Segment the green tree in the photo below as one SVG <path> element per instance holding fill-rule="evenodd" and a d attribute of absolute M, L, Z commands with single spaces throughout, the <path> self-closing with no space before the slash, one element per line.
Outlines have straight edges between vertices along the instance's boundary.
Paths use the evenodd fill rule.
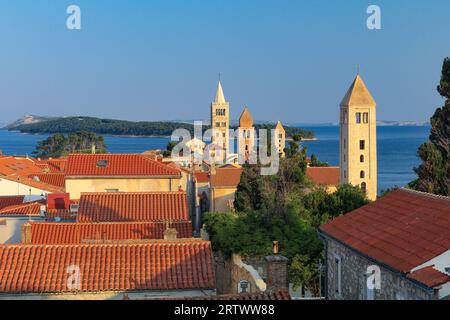
<path fill-rule="evenodd" d="M 443 107 L 437 109 L 431 119 L 431 129 L 429 141 L 421 145 L 418 150 L 418 155 L 422 162 L 419 166 L 414 169 L 419 178 L 411 183 L 409 186 L 417 190 L 442 195 L 450 195 L 450 59 L 446 58 L 443 63 L 441 79 L 437 89 L 440 95 L 445 99 L 445 103 Z"/>
<path fill-rule="evenodd" d="M 92 146 L 96 146 L 96 153 L 106 153 L 106 145 L 102 136 L 97 136 L 95 133 L 82 131 L 81 132 L 73 133 L 67 137 L 62 134 L 55 134 L 42 141 L 40 141 L 33 152 L 36 157 L 45 159 L 50 157 L 55 158 L 68 155 L 70 153 L 88 153 L 92 152 Z"/>
<path fill-rule="evenodd" d="M 327 167 L 330 165 L 326 162 L 323 162 L 319 160 L 315 154 L 312 154 L 311 157 L 310 166 L 313 167 Z"/>

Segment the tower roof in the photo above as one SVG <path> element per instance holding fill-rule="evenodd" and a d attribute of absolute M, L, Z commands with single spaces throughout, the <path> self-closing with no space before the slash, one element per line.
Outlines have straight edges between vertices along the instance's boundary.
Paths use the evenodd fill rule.
<path fill-rule="evenodd" d="M 354 80 L 352 84 L 348 90 L 345 96 L 342 100 L 340 104 L 342 106 L 354 106 L 375 107 L 376 103 L 371 94 L 367 88 L 359 74 L 358 74 Z"/>
<path fill-rule="evenodd" d="M 239 126 L 242 127 L 252 127 L 253 125 L 253 119 L 251 116 L 247 107 L 245 107 L 239 119 Z"/>
<path fill-rule="evenodd" d="M 226 102 L 223 91 L 222 86 L 220 80 L 219 80 L 216 93 L 215 100 L 214 102 L 217 103 L 226 103 Z"/>
<path fill-rule="evenodd" d="M 283 127 L 281 122 L 279 121 L 278 121 L 275 127 L 275 129 L 284 131 L 284 127 Z"/>

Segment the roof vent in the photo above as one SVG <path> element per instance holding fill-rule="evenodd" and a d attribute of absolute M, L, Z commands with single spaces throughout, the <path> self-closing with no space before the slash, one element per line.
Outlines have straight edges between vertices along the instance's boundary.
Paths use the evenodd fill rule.
<path fill-rule="evenodd" d="M 98 160 L 97 163 L 97 167 L 107 167 L 108 163 L 108 160 L 104 159 L 100 160 Z"/>

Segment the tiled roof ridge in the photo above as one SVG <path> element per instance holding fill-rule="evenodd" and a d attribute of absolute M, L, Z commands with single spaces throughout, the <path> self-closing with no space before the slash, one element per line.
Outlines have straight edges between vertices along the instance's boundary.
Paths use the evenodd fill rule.
<path fill-rule="evenodd" d="M 46 247 L 56 248 L 67 247 L 71 248 L 80 247 L 122 247 L 133 246 L 137 247 L 157 245 L 167 245 L 184 246 L 189 245 L 200 244 L 204 245 L 211 246 L 211 242 L 200 238 L 179 238 L 174 240 L 158 239 L 145 239 L 145 242 L 132 242 L 128 243 L 124 242 L 110 243 L 93 243 L 71 244 L 24 244 L 20 243 L 14 244 L 0 244 L 0 248 L 8 248 L 16 247 L 20 248 L 25 249 L 33 247 L 41 248 Z"/>
<path fill-rule="evenodd" d="M 121 191 L 115 192 L 81 192 L 81 195 L 101 195 L 112 196 L 120 194 L 121 195 L 143 195 L 147 194 L 151 195 L 160 194 L 186 194 L 186 191 L 182 191 L 176 190 L 178 191 L 152 191 L 132 192 L 125 192 Z"/>
<path fill-rule="evenodd" d="M 402 188 L 397 189 L 400 190 L 405 191 L 409 193 L 416 194 L 432 198 L 443 200 L 450 201 L 450 196 L 439 195 L 425 192 L 402 187 Z"/>
<path fill-rule="evenodd" d="M 172 220 L 166 219 L 168 220 L 146 221 L 112 221 L 90 222 L 80 222 L 76 221 L 72 222 L 60 222 L 38 221 L 30 221 L 25 223 L 32 224 L 39 224 L 44 225 L 42 224 L 55 225 L 68 225 L 72 226 L 81 225 L 81 226 L 88 225 L 116 225 L 131 224 L 129 225 L 136 224 L 164 224 L 168 222 L 172 224 L 185 223 L 191 224 L 193 222 L 186 220 Z M 54 209 L 57 210 L 67 210 L 65 209 Z"/>
<path fill-rule="evenodd" d="M 168 168 L 179 171 L 180 175 L 181 174 L 181 170 L 179 168 L 171 166 L 169 166 L 159 161 L 155 160 L 148 156 L 142 154 L 138 154 L 142 157 L 147 161 L 148 161 L 160 167 L 161 168 L 168 169 Z"/>

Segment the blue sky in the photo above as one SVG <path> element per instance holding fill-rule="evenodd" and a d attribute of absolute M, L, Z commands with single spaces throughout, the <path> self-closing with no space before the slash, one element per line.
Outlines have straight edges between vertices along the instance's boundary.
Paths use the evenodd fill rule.
<path fill-rule="evenodd" d="M 226 97 L 231 103 L 231 117 L 236 120 L 246 104 L 255 119 L 291 122 L 338 122 L 338 105 L 354 77 L 359 63 L 362 76 L 378 103 L 378 118 L 384 120 L 427 120 L 442 102 L 436 91 L 443 58 L 450 55 L 450 2 L 446 0 L 418 1 L 406 0 L 384 1 L 346 0 L 337 1 L 247 0 L 153 0 L 149 1 L 89 0 L 14 0 L 0 0 L 0 123 L 8 122 L 28 113 L 43 115 L 85 115 L 134 120 L 207 119 L 220 71 Z M 66 8 L 71 4 L 79 5 L 82 13 L 82 30 L 70 31 L 66 28 Z M 382 14 L 382 30 L 366 29 L 367 7 L 371 4 L 380 5 Z"/>

